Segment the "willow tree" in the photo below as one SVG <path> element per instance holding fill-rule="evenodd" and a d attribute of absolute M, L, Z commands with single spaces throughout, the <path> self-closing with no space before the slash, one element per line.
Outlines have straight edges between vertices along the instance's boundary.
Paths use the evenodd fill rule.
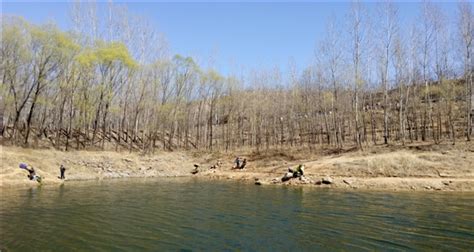
<path fill-rule="evenodd" d="M 167 59 L 162 59 L 155 62 L 150 66 L 151 74 L 151 97 L 152 95 L 151 102 L 154 104 L 151 104 L 153 116 L 152 126 L 153 130 L 153 148 L 157 140 L 161 139 L 163 148 L 166 148 L 166 143 L 165 132 L 168 126 L 167 123 L 170 119 L 170 112 L 173 107 L 171 102 L 173 89 L 172 84 L 174 67 L 172 61 Z"/>
<path fill-rule="evenodd" d="M 31 103 L 26 122 L 26 130 L 24 143 L 28 145 L 28 141 L 31 129 L 31 123 L 38 99 L 48 84 L 56 80 L 62 72 L 59 68 L 70 58 L 70 54 L 78 48 L 78 47 L 68 35 L 62 32 L 54 26 L 49 25 L 44 27 L 32 26 L 30 27 L 31 37 L 30 47 L 32 58 L 30 65 L 31 69 L 33 93 L 31 99 Z"/>
<path fill-rule="evenodd" d="M 98 76 L 91 80 L 96 84 L 95 89 L 98 94 L 95 117 L 93 125 L 93 129 L 92 144 L 94 144 L 100 120 L 102 120 L 102 148 L 104 147 L 107 124 L 107 117 L 112 100 L 117 92 L 129 79 L 137 65 L 130 55 L 127 48 L 122 43 L 116 42 L 107 43 L 105 42 L 98 42 L 94 48 L 89 48 L 87 49 L 77 57 L 78 62 L 85 67 L 86 71 L 97 72 Z"/>
<path fill-rule="evenodd" d="M 24 20 L 20 18 L 2 16 L 2 33 L 1 54 L 2 58 L 0 71 L 2 78 L 1 90 L 4 104 L 4 108 L 6 112 L 11 111 L 10 114 L 6 114 L 7 120 L 5 123 L 5 129 L 10 124 L 8 119 L 11 117 L 13 131 L 11 134 L 11 139 L 16 141 L 18 124 L 21 115 L 25 108 L 34 88 L 33 83 L 29 74 L 30 70 L 28 66 L 32 56 L 29 49 L 30 39 L 29 24 Z M 8 133 L 3 128 L 2 135 Z"/>
<path fill-rule="evenodd" d="M 79 73 L 78 75 L 79 68 L 75 58 L 80 51 L 80 46 L 75 44 L 65 48 L 63 48 L 63 59 L 61 62 L 60 73 L 54 86 L 53 93 L 56 93 L 56 99 L 51 99 L 55 104 L 57 106 L 53 106 L 53 120 L 54 124 L 53 126 L 56 130 L 56 137 L 54 144 L 56 148 L 60 148 L 61 144 L 61 136 L 66 135 L 65 149 L 67 150 L 69 146 L 69 140 L 72 134 L 72 126 L 75 109 L 75 105 L 77 97 L 76 93 L 79 86 Z M 66 128 L 63 132 L 65 121 L 67 120 Z"/>
<path fill-rule="evenodd" d="M 187 106 L 187 102 L 192 94 L 195 87 L 197 75 L 199 68 L 198 66 L 191 57 L 184 57 L 180 55 L 175 55 L 172 61 L 173 67 L 173 71 L 171 87 L 170 110 L 170 116 L 168 121 L 169 125 L 168 134 L 168 149 L 171 150 L 173 145 L 173 141 L 175 133 L 178 133 L 178 145 L 180 138 L 180 129 L 178 121 L 184 124 L 184 129 L 188 130 L 189 125 L 186 119 L 185 113 L 189 107 Z"/>

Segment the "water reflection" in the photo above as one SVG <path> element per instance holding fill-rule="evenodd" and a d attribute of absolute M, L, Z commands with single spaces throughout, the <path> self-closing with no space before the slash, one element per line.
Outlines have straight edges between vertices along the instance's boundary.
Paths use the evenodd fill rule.
<path fill-rule="evenodd" d="M 384 193 L 323 191 L 305 188 L 260 187 L 237 183 L 201 181 L 194 179 L 163 180 L 99 181 L 59 185 L 61 186 L 3 191 L 0 201 L 0 247 L 16 250 L 69 250 L 73 248 L 84 250 L 251 250 L 259 251 L 292 250 L 304 251 L 325 250 L 464 250 L 474 248 L 474 194 L 410 193 Z M 30 242 L 25 239 L 25 234 L 33 234 Z"/>

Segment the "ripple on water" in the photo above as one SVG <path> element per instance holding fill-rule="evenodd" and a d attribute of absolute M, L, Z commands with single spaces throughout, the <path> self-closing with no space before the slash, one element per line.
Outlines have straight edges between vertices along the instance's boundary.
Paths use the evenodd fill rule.
<path fill-rule="evenodd" d="M 324 250 L 391 250 L 397 251 L 416 250 L 466 250 L 474 248 L 474 194 L 448 193 L 394 193 L 338 192 L 296 188 L 266 187 L 256 187 L 244 184 L 214 182 L 184 179 L 172 180 L 141 180 L 73 183 L 58 187 L 5 191 L 0 199 L 0 248 L 5 247 L 12 250 L 70 250 L 119 251 L 152 250 L 250 250 L 258 251 L 289 250 L 307 251 Z"/>

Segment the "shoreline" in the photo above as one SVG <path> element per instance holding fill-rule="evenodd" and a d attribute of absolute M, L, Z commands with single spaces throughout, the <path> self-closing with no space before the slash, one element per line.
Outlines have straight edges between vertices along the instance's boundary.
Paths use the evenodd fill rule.
<path fill-rule="evenodd" d="M 38 186 L 37 182 L 27 180 L 26 172 L 16 167 L 21 161 L 31 164 L 43 178 L 43 185 L 58 185 L 69 182 L 117 179 L 124 180 L 132 178 L 143 179 L 189 177 L 209 180 L 234 181 L 264 186 L 271 185 L 291 187 L 305 187 L 351 191 L 429 191 L 466 192 L 474 192 L 474 170 L 473 166 L 474 155 L 470 145 L 463 151 L 458 149 L 414 152 L 403 150 L 378 149 L 365 152 L 354 152 L 326 155 L 319 154 L 311 156 L 313 154 L 287 151 L 291 154 L 282 155 L 281 151 L 272 153 L 256 154 L 249 152 L 242 155 L 249 158 L 249 165 L 243 170 L 231 170 L 233 158 L 232 154 L 218 153 L 162 152 L 152 155 L 141 155 L 134 153 L 103 151 L 80 151 L 64 152 L 48 149 L 29 149 L 7 146 L 0 146 L 2 165 L 0 173 L 0 190 L 5 188 Z M 303 162 L 307 168 L 303 179 L 296 178 L 282 183 L 281 178 L 288 168 Z M 65 181 L 58 179 L 60 163 L 67 167 Z M 194 164 L 200 164 L 200 172 L 195 175 L 191 174 Z M 217 161 L 223 163 L 215 169 L 210 169 Z"/>
<path fill-rule="evenodd" d="M 307 187 L 321 189 L 351 191 L 432 191 L 457 192 L 474 192 L 474 179 L 454 178 L 441 178 L 421 177 L 417 178 L 409 177 L 402 178 L 398 177 L 375 177 L 371 178 L 353 177 L 330 177 L 332 181 L 331 184 L 320 183 L 325 177 L 306 176 L 302 181 L 297 178 L 282 183 L 279 179 L 267 176 L 259 176 L 253 173 L 247 174 L 243 172 L 241 177 L 226 173 L 209 174 L 205 176 L 200 176 L 200 178 L 205 178 L 209 180 L 230 181 L 236 181 L 263 186 L 300 187 Z"/>
<path fill-rule="evenodd" d="M 258 186 L 267 186 L 296 188 L 300 187 L 324 190 L 352 191 L 383 192 L 435 192 L 439 191 L 444 192 L 474 192 L 474 179 L 452 178 L 425 178 L 427 177 L 415 178 L 377 177 L 371 178 L 349 177 L 332 177 L 334 183 L 328 184 L 315 184 L 318 180 L 311 176 L 305 177 L 306 180 L 293 179 L 286 182 L 279 181 L 275 183 L 275 180 L 270 178 L 267 174 L 259 174 L 239 171 L 239 177 L 234 173 L 215 171 L 217 172 L 208 172 L 198 175 L 177 175 L 169 176 L 165 175 L 151 176 L 101 177 L 79 178 L 51 181 L 42 184 L 32 181 L 14 183 L 0 184 L 0 190 L 14 187 L 21 188 L 28 188 L 42 186 L 58 186 L 69 183 L 73 184 L 84 182 L 105 182 L 117 181 L 124 182 L 128 180 L 144 180 L 148 179 L 152 180 L 159 179 L 171 180 L 176 179 L 195 179 L 207 181 L 230 181 L 248 184 L 250 186 L 257 186 L 255 181 L 259 182 Z"/>
<path fill-rule="evenodd" d="M 0 186 L 0 190 L 8 190 L 13 188 L 20 189 L 24 188 L 60 186 L 69 183 L 73 185 L 77 183 L 88 182 L 125 182 L 128 180 L 154 180 L 161 179 L 165 180 L 182 179 L 195 179 L 205 181 L 228 181 L 247 184 L 251 186 L 298 188 L 309 188 L 319 190 L 334 190 L 348 192 L 441 192 L 464 193 L 474 193 L 474 179 L 458 179 L 460 178 L 446 180 L 441 178 L 389 178 L 385 177 L 373 178 L 359 178 L 355 177 L 343 178 L 338 177 L 334 178 L 334 183 L 327 185 L 323 184 L 321 185 L 306 182 L 302 183 L 297 180 L 289 183 L 274 183 L 271 181 L 259 179 L 260 184 L 256 186 L 255 179 L 251 178 L 232 178 L 223 174 L 207 174 L 197 176 L 187 175 L 142 177 L 138 176 L 79 179 L 68 179 L 56 182 L 40 184 L 36 182 L 5 184 Z M 344 180 L 351 180 L 352 184 L 345 183 Z"/>

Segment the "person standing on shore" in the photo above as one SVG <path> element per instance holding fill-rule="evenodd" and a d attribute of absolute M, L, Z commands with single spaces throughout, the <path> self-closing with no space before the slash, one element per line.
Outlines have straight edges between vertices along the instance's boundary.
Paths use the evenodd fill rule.
<path fill-rule="evenodd" d="M 60 179 L 65 179 L 65 174 L 66 168 L 62 165 L 60 165 Z"/>

